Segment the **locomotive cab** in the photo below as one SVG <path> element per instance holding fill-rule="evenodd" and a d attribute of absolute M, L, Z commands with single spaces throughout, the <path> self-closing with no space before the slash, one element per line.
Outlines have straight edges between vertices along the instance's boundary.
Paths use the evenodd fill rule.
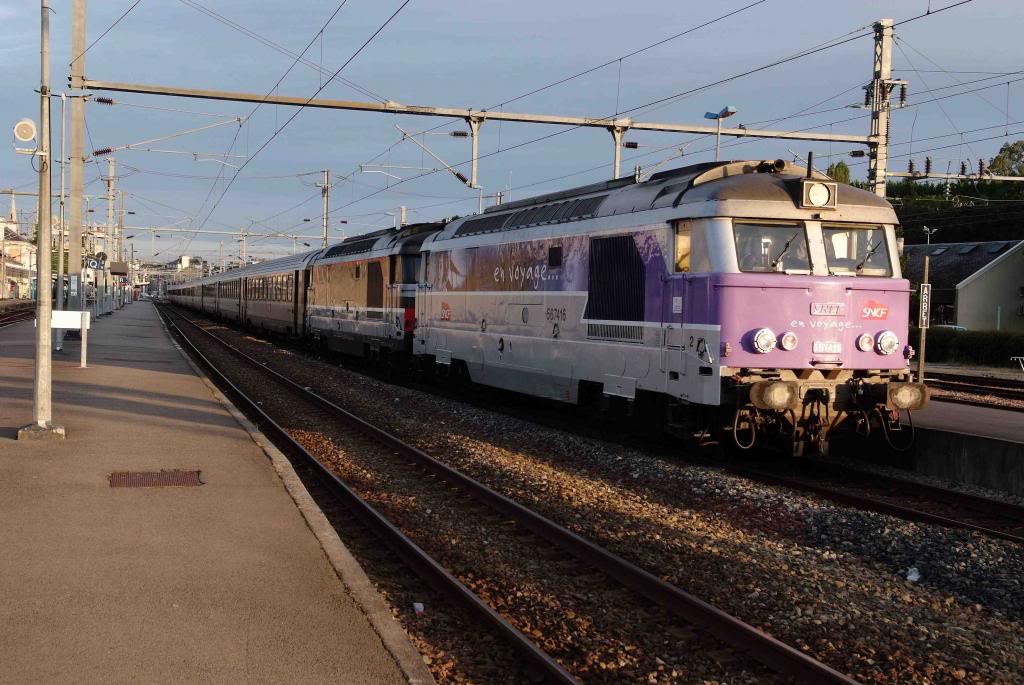
<path fill-rule="evenodd" d="M 674 223 L 675 271 L 670 283 L 680 322 L 716 324 L 720 327 L 720 368 L 723 405 L 733 412 L 732 438 L 740 447 L 748 447 L 769 430 L 791 436 L 794 453 L 801 453 L 806 442 L 813 441 L 825 452 L 830 431 L 853 415 L 859 427 L 881 422 L 884 430 L 899 430 L 890 412 L 922 408 L 928 397 L 923 385 L 912 381 L 909 364 L 914 352 L 908 341 L 909 282 L 901 277 L 895 231 L 896 217 L 888 203 L 866 191 L 833 183 L 817 174 L 812 178 L 774 171 L 759 173 L 759 164 L 736 163 L 715 170 L 702 200 L 716 202 L 715 216 L 681 220 Z M 692 184 L 700 191 L 700 178 Z"/>

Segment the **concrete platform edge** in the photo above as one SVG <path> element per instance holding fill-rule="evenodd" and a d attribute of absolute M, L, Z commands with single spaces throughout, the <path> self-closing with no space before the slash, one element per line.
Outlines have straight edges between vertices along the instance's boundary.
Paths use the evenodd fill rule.
<path fill-rule="evenodd" d="M 174 339 L 161 317 L 161 326 L 171 343 L 213 395 L 242 427 L 258 447 L 268 456 L 278 476 L 302 515 L 307 525 L 316 537 L 336 574 L 358 605 L 410 684 L 415 685 L 431 685 L 436 682 L 417 649 L 413 645 L 362 567 L 345 545 L 307 490 L 286 456 L 271 443 L 266 437 L 216 386 Z"/>
<path fill-rule="evenodd" d="M 1024 443 L 930 428 L 918 428 L 913 464 L 914 471 L 951 480 L 984 487 L 1018 496 L 1024 496 Z"/>

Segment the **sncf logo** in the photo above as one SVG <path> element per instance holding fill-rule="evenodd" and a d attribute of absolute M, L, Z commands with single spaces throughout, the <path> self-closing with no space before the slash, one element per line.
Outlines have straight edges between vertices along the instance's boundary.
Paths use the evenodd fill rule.
<path fill-rule="evenodd" d="M 889 307 L 883 303 L 873 300 L 869 300 L 862 303 L 861 316 L 862 319 L 883 320 L 887 319 L 889 312 Z"/>
<path fill-rule="evenodd" d="M 442 302 L 441 307 L 440 319 L 446 321 L 450 321 L 452 317 L 452 310 L 450 305 L 446 302 Z"/>

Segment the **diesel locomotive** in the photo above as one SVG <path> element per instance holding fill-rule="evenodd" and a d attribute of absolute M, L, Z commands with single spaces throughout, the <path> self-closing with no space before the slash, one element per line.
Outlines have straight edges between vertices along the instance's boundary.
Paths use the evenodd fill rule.
<path fill-rule="evenodd" d="M 654 174 L 649 180 L 617 179 L 495 206 L 477 215 L 356 236 L 328 248 L 174 285 L 168 291 L 170 301 L 250 326 L 301 338 L 312 344 L 361 356 L 403 360 L 403 367 L 463 375 L 471 382 L 569 403 L 621 406 L 665 429 L 688 435 L 715 433 L 739 449 L 772 442 L 799 456 L 809 448 L 826 454 L 831 435 L 842 426 L 865 434 L 877 426 L 895 445 L 900 413 L 924 407 L 929 391 L 909 370 L 914 351 L 908 342 L 909 282 L 901 277 L 893 209 L 882 197 L 777 159 L 705 163 Z"/>

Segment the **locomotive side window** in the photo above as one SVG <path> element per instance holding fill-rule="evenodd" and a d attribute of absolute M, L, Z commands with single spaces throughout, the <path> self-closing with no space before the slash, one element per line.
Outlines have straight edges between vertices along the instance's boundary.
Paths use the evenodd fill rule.
<path fill-rule="evenodd" d="M 553 246 L 548 248 L 548 268 L 560 268 L 562 264 L 562 246 Z"/>
<path fill-rule="evenodd" d="M 677 225 L 675 241 L 675 271 L 680 272 L 691 272 L 692 245 L 692 228 L 690 223 L 686 222 L 681 222 Z"/>
<path fill-rule="evenodd" d="M 421 257 L 418 255 L 402 255 L 401 260 L 401 282 L 407 284 L 417 283 L 419 278 L 419 269 Z"/>
<path fill-rule="evenodd" d="M 737 221 L 734 225 L 734 235 L 740 271 L 753 272 L 783 273 L 789 271 L 810 272 L 810 264 L 806 232 L 804 226 L 798 223 L 750 222 Z"/>
<path fill-rule="evenodd" d="M 884 228 L 877 226 L 824 225 L 822 229 L 828 266 L 830 274 L 863 276 L 892 277 L 892 272 L 888 248 Z"/>

